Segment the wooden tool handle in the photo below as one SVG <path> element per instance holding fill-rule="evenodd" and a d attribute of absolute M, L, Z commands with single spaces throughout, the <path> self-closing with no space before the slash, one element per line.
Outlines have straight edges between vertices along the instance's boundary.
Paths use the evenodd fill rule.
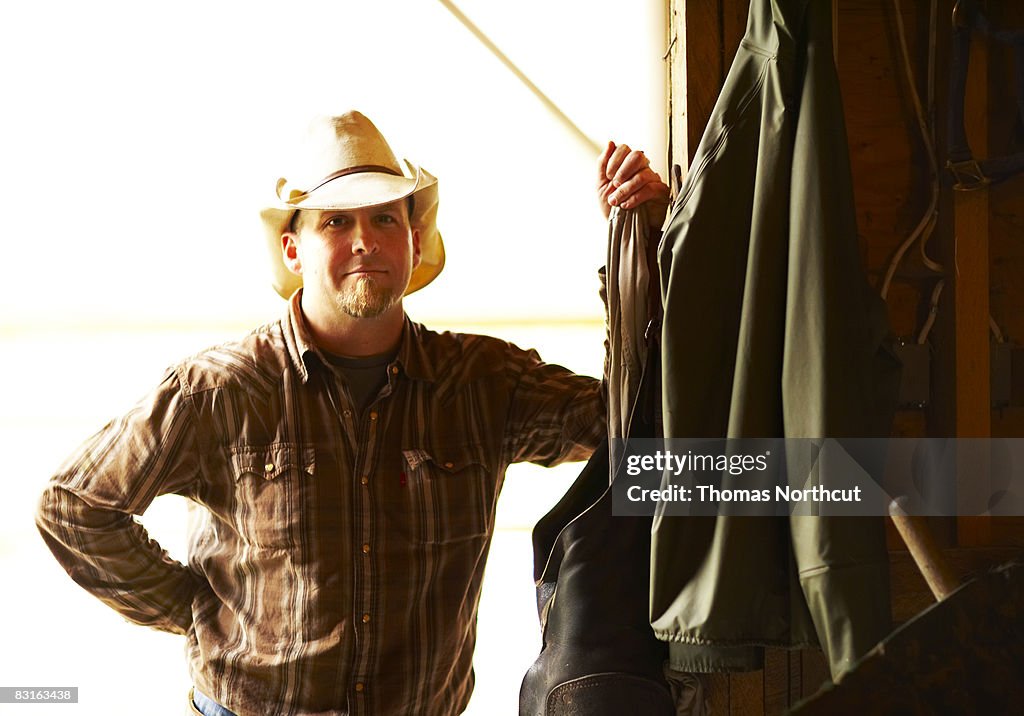
<path fill-rule="evenodd" d="M 896 527 L 927 584 L 939 602 L 960 586 L 959 580 L 938 547 L 924 517 L 907 515 L 901 504 L 901 498 L 890 502 L 889 513 Z"/>

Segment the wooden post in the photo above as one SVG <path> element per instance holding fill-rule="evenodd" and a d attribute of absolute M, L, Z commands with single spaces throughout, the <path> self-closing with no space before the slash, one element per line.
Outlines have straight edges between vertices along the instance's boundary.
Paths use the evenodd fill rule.
<path fill-rule="evenodd" d="M 669 166 L 679 165 L 685 175 L 708 120 L 724 79 L 723 68 L 722 0 L 670 0 L 669 98 L 670 128 Z"/>
<path fill-rule="evenodd" d="M 987 185 L 970 191 L 954 191 L 954 260 L 951 270 L 954 292 L 955 350 L 955 438 L 989 438 L 991 433 L 989 310 L 989 192 Z M 975 37 L 971 47 L 965 105 L 965 126 L 974 155 L 980 157 L 988 156 L 988 47 L 983 39 Z M 957 541 L 962 546 L 979 546 L 991 543 L 991 517 L 958 517 L 957 522 Z M 958 490 L 986 489 L 971 481 L 972 465 L 958 462 Z"/>
<path fill-rule="evenodd" d="M 669 97 L 669 166 L 678 165 L 685 174 L 694 155 L 745 29 L 749 0 L 669 0 L 669 49 L 668 53 Z"/>

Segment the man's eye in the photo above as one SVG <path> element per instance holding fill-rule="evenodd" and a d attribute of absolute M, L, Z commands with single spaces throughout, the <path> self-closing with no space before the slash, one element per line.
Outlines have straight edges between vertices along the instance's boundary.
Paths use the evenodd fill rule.
<path fill-rule="evenodd" d="M 347 223 L 346 221 L 346 217 L 340 216 L 336 216 L 331 218 L 326 222 L 326 226 L 337 228 L 343 226 Z"/>
<path fill-rule="evenodd" d="M 381 214 L 376 217 L 378 222 L 384 224 L 392 224 L 396 223 L 396 219 L 392 215 L 388 214 Z"/>

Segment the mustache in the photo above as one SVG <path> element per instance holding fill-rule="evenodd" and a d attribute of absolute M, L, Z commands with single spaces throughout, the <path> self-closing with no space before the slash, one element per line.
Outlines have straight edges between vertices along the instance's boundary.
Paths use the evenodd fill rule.
<path fill-rule="evenodd" d="M 359 272 L 386 272 L 386 269 L 382 266 L 376 263 L 361 263 L 352 266 L 346 267 L 344 274 L 347 275 Z"/>

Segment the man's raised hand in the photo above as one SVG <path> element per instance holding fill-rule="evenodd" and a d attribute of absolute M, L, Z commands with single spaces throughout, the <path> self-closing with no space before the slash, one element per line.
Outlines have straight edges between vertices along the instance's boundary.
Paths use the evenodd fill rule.
<path fill-rule="evenodd" d="M 632 209 L 646 202 L 651 202 L 649 209 L 652 222 L 660 226 L 669 202 L 669 189 L 657 173 L 650 168 L 650 162 L 642 151 L 630 149 L 628 145 L 617 145 L 610 141 L 600 157 L 597 191 L 600 205 L 605 218 L 609 216 L 611 206 L 618 206 L 623 209 Z"/>

